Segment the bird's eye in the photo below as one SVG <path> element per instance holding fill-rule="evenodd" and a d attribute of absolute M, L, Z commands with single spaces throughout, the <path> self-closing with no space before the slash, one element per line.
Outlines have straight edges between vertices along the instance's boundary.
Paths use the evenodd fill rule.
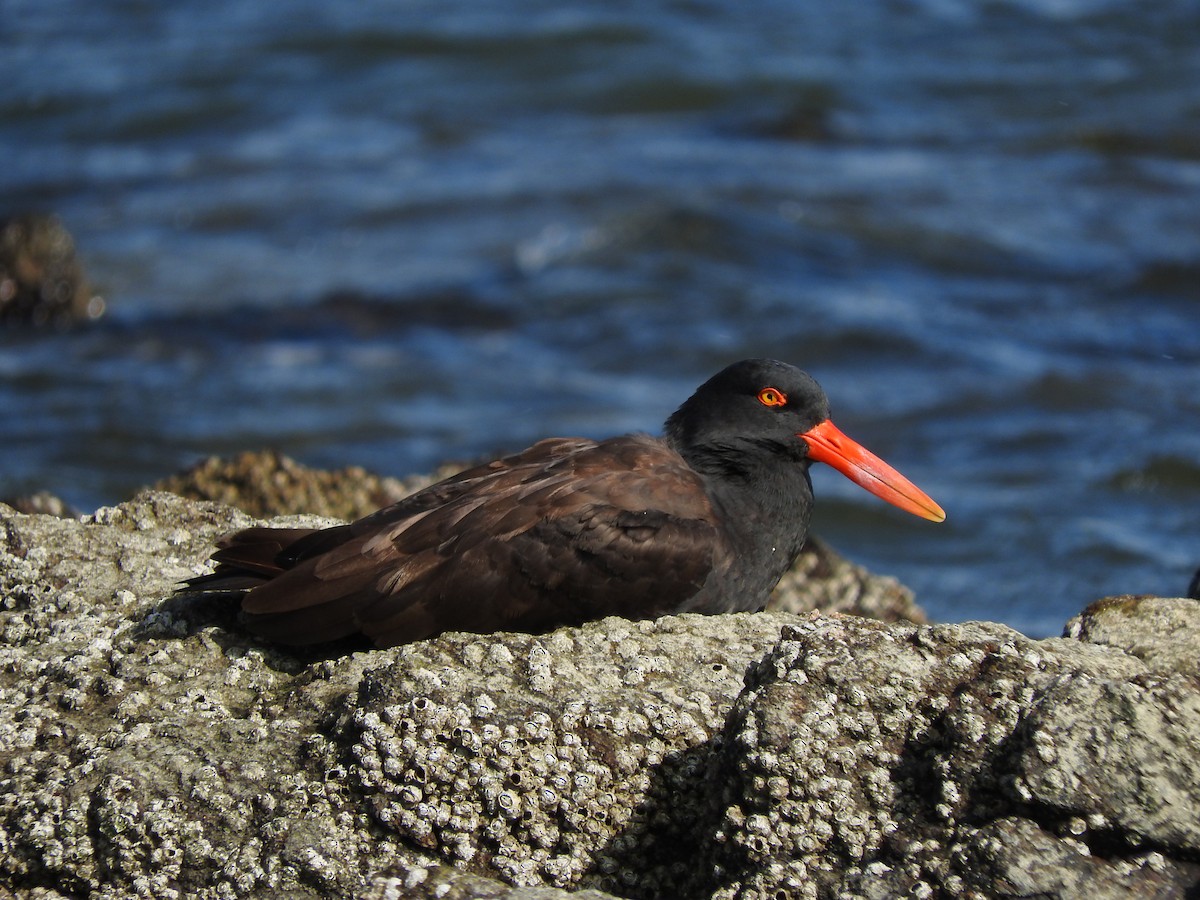
<path fill-rule="evenodd" d="M 777 407 L 785 405 L 788 401 L 786 395 L 778 389 L 773 387 L 768 387 L 758 391 L 757 398 L 764 406 L 773 407 Z"/>

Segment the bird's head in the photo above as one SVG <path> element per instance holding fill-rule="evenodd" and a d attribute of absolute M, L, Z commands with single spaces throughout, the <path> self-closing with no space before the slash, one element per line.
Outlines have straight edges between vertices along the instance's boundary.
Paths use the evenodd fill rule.
<path fill-rule="evenodd" d="M 690 462 L 724 460 L 733 467 L 744 461 L 807 467 L 811 460 L 826 463 L 874 494 L 904 510 L 932 521 L 944 521 L 945 513 L 937 503 L 888 464 L 845 435 L 831 422 L 827 396 L 815 380 L 802 370 L 776 360 L 750 359 L 732 364 L 705 382 L 666 422 L 667 440 Z"/>

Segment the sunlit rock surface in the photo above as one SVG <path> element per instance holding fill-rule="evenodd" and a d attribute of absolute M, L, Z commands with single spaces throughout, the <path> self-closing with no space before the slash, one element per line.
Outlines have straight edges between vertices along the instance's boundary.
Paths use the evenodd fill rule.
<path fill-rule="evenodd" d="M 228 597 L 172 597 L 176 582 L 202 571 L 216 536 L 255 521 L 228 506 L 150 493 L 83 519 L 0 513 L 0 896 L 181 897 L 444 897 L 546 900 L 586 889 L 585 897 L 740 898 L 865 896 L 1185 897 L 1200 880 L 1200 696 L 1197 687 L 1200 616 L 1195 601 L 1130 597 L 1097 602 L 1069 625 L 1065 638 L 1035 642 L 997 624 L 894 625 L 846 615 L 771 613 L 635 621 L 608 619 L 543 635 L 454 633 L 392 650 L 304 658 L 243 634 Z M 330 520 L 288 516 L 276 523 L 328 524 Z"/>

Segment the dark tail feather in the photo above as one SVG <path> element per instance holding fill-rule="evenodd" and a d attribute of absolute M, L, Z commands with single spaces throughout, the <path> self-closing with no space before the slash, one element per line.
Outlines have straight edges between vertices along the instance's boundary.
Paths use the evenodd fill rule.
<path fill-rule="evenodd" d="M 184 582 L 183 592 L 247 590 L 264 583 L 283 572 L 288 566 L 280 560 L 280 555 L 295 542 L 314 533 L 316 529 L 305 528 L 283 529 L 255 527 L 224 536 L 218 542 L 219 550 L 211 557 L 218 565 L 213 573 L 195 577 Z"/>
<path fill-rule="evenodd" d="M 225 572 L 218 571 L 213 573 L 196 577 L 182 581 L 175 593 L 237 592 L 249 590 L 266 582 L 268 578 L 233 571 Z"/>

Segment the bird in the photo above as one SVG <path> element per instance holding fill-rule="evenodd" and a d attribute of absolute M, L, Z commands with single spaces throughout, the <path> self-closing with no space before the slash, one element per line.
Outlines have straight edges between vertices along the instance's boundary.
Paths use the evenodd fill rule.
<path fill-rule="evenodd" d="M 813 502 L 809 465 L 822 461 L 898 508 L 934 522 L 944 521 L 946 513 L 926 493 L 831 423 L 827 396 L 809 373 L 770 358 L 733 362 L 702 384 L 666 421 L 661 437 L 633 433 L 606 439 L 548 438 L 512 455 L 477 465 L 351 523 L 321 529 L 250 527 L 218 540 L 213 572 L 186 581 L 180 591 L 237 592 L 246 630 L 270 642 L 302 648 L 356 636 L 384 648 L 429 638 L 446 631 L 540 633 L 609 616 L 646 620 L 686 612 L 712 614 L 760 610 L 805 543 Z"/>

